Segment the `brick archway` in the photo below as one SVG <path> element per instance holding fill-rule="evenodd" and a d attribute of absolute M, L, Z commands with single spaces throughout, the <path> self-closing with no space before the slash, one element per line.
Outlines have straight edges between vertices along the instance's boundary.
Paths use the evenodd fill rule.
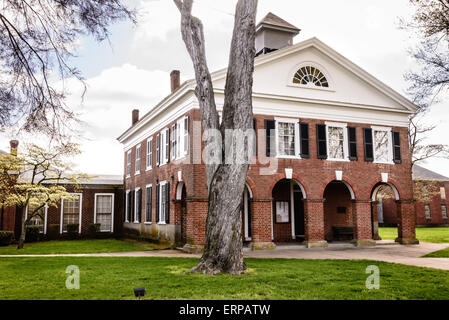
<path fill-rule="evenodd" d="M 304 199 L 307 199 L 308 195 L 310 194 L 308 189 L 301 178 L 297 175 L 296 174 L 292 174 L 292 179 L 287 179 L 287 178 L 284 172 L 283 174 L 277 174 L 272 181 L 273 181 L 268 189 L 270 194 L 271 194 L 275 186 L 281 181 L 285 179 L 286 180 L 294 180 L 299 186 L 300 187 L 303 194 Z"/>
<path fill-rule="evenodd" d="M 352 200 L 358 199 L 357 198 L 358 193 L 354 183 L 349 179 L 345 177 L 344 176 L 342 180 L 338 180 L 331 178 L 327 179 L 323 185 L 321 186 L 320 193 L 323 199 L 324 197 L 324 193 L 326 190 L 326 189 L 331 182 L 335 181 L 343 183 L 348 189 L 351 195 Z"/>

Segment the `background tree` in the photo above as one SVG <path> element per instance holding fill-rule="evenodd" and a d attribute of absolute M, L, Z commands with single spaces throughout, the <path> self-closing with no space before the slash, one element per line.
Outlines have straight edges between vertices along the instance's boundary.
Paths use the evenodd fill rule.
<path fill-rule="evenodd" d="M 81 74 L 76 68 L 70 65 L 69 60 L 73 55 L 77 40 L 84 35 L 91 35 L 100 42 L 108 37 L 108 27 L 113 23 L 119 20 L 128 19 L 134 20 L 134 12 L 128 9 L 118 0 L 2 0 L 0 6 L 0 130 L 14 124 L 23 119 L 23 127 L 28 131 L 34 131 L 38 130 L 52 137 L 61 137 L 71 120 L 75 120 L 76 116 L 64 102 L 65 96 L 64 86 L 54 86 L 56 82 L 73 76 L 83 82 Z"/>
<path fill-rule="evenodd" d="M 48 150 L 46 150 L 36 145 L 30 145 L 26 146 L 25 151 L 17 155 L 11 154 L 0 155 L 0 188 L 1 200 L 0 205 L 6 207 L 17 207 L 21 212 L 21 231 L 19 239 L 18 249 L 23 249 L 26 233 L 26 227 L 32 218 L 40 214 L 41 209 L 46 207 L 57 206 L 62 198 L 67 199 L 74 198 L 67 191 L 63 184 L 70 183 L 76 187 L 80 181 L 88 179 L 88 175 L 73 172 L 73 165 L 65 159 L 71 157 L 80 153 L 77 145 L 72 143 L 67 143 Z"/>
<path fill-rule="evenodd" d="M 255 22 L 257 6 L 257 0 L 239 0 L 236 5 L 235 18 L 225 89 L 222 124 L 219 125 L 212 82 L 206 59 L 203 26 L 201 21 L 192 15 L 193 0 L 173 0 L 181 14 L 181 26 L 182 36 L 193 63 L 197 85 L 195 92 L 200 106 L 202 127 L 203 131 L 220 130 L 222 142 L 219 146 L 213 143 L 214 136 L 210 134 L 205 134 L 206 145 L 215 146 L 207 150 L 222 159 L 226 158 L 228 152 L 234 152 L 225 148 L 225 130 L 240 130 L 244 132 L 253 128 L 252 119 L 252 91 L 255 50 Z M 243 260 L 241 228 L 241 214 L 243 195 L 249 164 L 229 164 L 222 161 L 218 163 L 206 163 L 206 173 L 209 205 L 206 226 L 206 239 L 204 252 L 199 263 L 191 271 L 212 274 L 222 273 L 241 274 L 246 268 Z M 245 150 L 236 150 L 232 148 L 236 154 L 243 154 Z M 237 141 L 233 141 L 232 146 L 241 145 Z"/>
<path fill-rule="evenodd" d="M 423 123 L 424 116 L 431 106 L 447 94 L 449 86 L 449 0 L 409 0 L 416 10 L 410 21 L 402 21 L 402 27 L 417 34 L 421 40 L 419 46 L 409 52 L 417 63 L 418 68 L 405 74 L 405 79 L 411 83 L 408 92 L 419 108 L 418 112 L 411 119 L 409 129 L 410 150 L 412 155 L 412 165 L 433 157 L 449 157 L 449 146 L 445 144 L 427 144 L 427 137 L 436 127 L 436 125 L 427 125 Z"/>

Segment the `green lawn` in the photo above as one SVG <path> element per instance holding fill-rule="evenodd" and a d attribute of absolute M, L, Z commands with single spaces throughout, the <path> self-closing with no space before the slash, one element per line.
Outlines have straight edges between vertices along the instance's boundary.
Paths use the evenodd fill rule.
<path fill-rule="evenodd" d="M 439 258 L 449 258 L 449 248 L 447 248 L 442 250 L 430 253 L 422 257 Z"/>
<path fill-rule="evenodd" d="M 419 240 L 424 242 L 441 243 L 449 243 L 449 227 L 443 227 L 439 228 L 416 228 L 416 236 Z M 397 228 L 387 228 L 381 227 L 383 228 L 379 228 L 379 233 L 380 237 L 384 240 L 395 240 L 397 237 Z"/>
<path fill-rule="evenodd" d="M 409 266 L 369 261 L 254 259 L 247 259 L 248 274 L 238 276 L 222 275 L 214 276 L 191 274 L 187 272 L 199 260 L 192 258 L 156 258 L 106 257 L 102 258 L 86 257 L 50 257 L 45 258 L 0 258 L 0 299 L 134 299 L 133 288 L 145 287 L 147 291 L 146 299 L 337 299 L 449 299 L 449 272 Z M 65 288 L 66 275 L 65 270 L 68 265 L 77 265 L 80 270 L 80 290 L 69 290 Z M 369 265 L 377 265 L 380 269 L 380 290 L 368 290 L 365 286 L 365 281 L 369 275 L 364 272 Z"/>
<path fill-rule="evenodd" d="M 4 247 L 0 247 L 0 255 L 36 254 L 63 254 L 96 253 L 118 252 L 151 250 L 150 246 L 137 245 L 133 243 L 112 239 L 97 239 L 95 240 L 82 240 L 60 241 L 51 241 L 32 243 L 25 243 L 24 248 L 20 250 L 17 249 L 17 245 L 15 245 Z"/>

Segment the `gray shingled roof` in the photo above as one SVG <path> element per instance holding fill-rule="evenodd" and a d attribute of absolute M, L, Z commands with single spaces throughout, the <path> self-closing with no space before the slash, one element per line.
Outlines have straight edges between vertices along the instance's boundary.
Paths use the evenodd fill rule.
<path fill-rule="evenodd" d="M 418 165 L 414 165 L 413 170 L 413 180 L 434 180 L 445 181 L 449 181 L 449 178 L 435 172 L 422 167 Z"/>
<path fill-rule="evenodd" d="M 296 31 L 300 31 L 300 29 L 289 23 L 277 16 L 270 12 L 262 19 L 262 21 L 258 24 L 257 28 L 262 24 L 266 25 L 270 25 L 289 29 L 292 29 Z"/>

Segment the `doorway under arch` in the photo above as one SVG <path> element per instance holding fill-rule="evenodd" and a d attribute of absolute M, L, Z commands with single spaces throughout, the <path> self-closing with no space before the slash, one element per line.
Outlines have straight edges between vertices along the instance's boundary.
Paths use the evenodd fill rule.
<path fill-rule="evenodd" d="M 273 220 L 273 240 L 276 242 L 305 241 L 305 219 L 304 200 L 306 196 L 304 188 L 300 183 L 293 179 L 284 179 L 279 181 L 278 181 L 272 190 L 272 196 L 273 200 L 272 204 Z"/>

